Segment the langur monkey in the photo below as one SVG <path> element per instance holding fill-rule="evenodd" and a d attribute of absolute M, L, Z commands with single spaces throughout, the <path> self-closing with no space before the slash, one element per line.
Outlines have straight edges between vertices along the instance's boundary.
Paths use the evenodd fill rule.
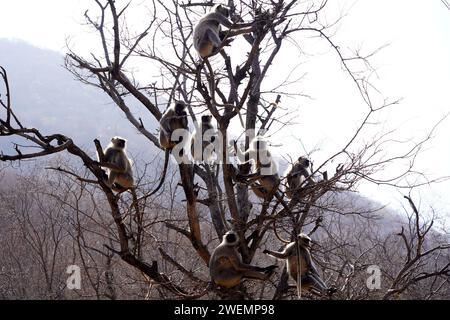
<path fill-rule="evenodd" d="M 254 173 L 246 175 L 240 174 L 237 175 L 237 181 L 244 179 L 252 184 L 250 186 L 255 195 L 266 200 L 270 200 L 275 195 L 278 190 L 278 187 L 280 183 L 280 179 L 276 169 L 276 165 L 273 160 L 270 152 L 267 147 L 267 142 L 262 136 L 257 136 L 250 142 L 250 147 L 246 152 L 242 153 L 237 146 L 236 140 L 234 143 L 234 148 L 236 153 L 240 154 L 239 156 L 245 159 L 249 154 L 250 159 L 245 161 L 241 166 L 249 163 L 252 157 L 254 161 Z"/>
<path fill-rule="evenodd" d="M 126 145 L 126 140 L 117 136 L 112 138 L 110 143 L 104 151 L 102 155 L 98 154 L 99 164 L 102 167 L 107 168 L 104 179 L 107 186 L 113 190 L 120 193 L 132 188 L 134 183 L 133 177 L 132 164 L 125 151 Z"/>
<path fill-rule="evenodd" d="M 203 59 L 218 53 L 221 46 L 230 44 L 231 40 L 226 38 L 240 34 L 253 32 L 252 28 L 245 28 L 253 25 L 250 23 L 233 24 L 229 19 L 230 11 L 225 5 L 218 4 L 213 7 L 211 11 L 203 16 L 196 25 L 193 32 L 194 42 L 194 47 Z M 226 32 L 221 32 L 221 25 L 222 25 L 230 29 L 238 29 L 234 31 L 230 30 Z"/>
<path fill-rule="evenodd" d="M 177 144 L 181 142 L 181 139 L 175 141 L 171 139 L 172 133 L 177 129 L 188 129 L 188 122 L 186 110 L 186 103 L 182 100 L 177 100 L 174 104 L 169 107 L 163 114 L 160 120 L 160 125 L 159 142 L 162 147 L 166 150 L 172 150 Z"/>
<path fill-rule="evenodd" d="M 194 160 L 199 161 L 210 161 L 213 155 L 215 138 L 217 139 L 215 130 L 212 124 L 212 115 L 203 115 L 201 118 L 201 126 L 199 131 L 195 130 L 191 138 L 191 154 Z"/>
<path fill-rule="evenodd" d="M 286 177 L 286 196 L 291 199 L 293 198 L 295 194 L 303 188 L 310 185 L 315 184 L 314 180 L 311 175 L 310 168 L 311 163 L 309 159 L 305 157 L 301 156 L 293 165 Z"/>
<path fill-rule="evenodd" d="M 336 291 L 335 288 L 328 288 L 324 281 L 321 278 L 312 260 L 310 251 L 311 247 L 311 238 L 304 233 L 299 234 L 297 239 L 298 247 L 295 241 L 288 244 L 282 252 L 276 252 L 268 250 L 264 250 L 263 253 L 268 254 L 276 258 L 286 260 L 286 265 L 289 275 L 297 284 L 300 297 L 300 288 L 320 296 L 325 294 L 330 295 Z M 300 278 L 298 273 L 300 268 Z"/>
<path fill-rule="evenodd" d="M 213 282 L 218 285 L 225 288 L 231 288 L 236 286 L 241 283 L 241 280 L 245 278 L 261 280 L 267 280 L 272 274 L 277 267 L 275 264 L 264 268 L 243 263 L 237 248 L 239 241 L 237 234 L 233 231 L 228 231 L 223 237 L 223 241 L 215 249 L 210 259 L 209 263 L 210 275 Z"/>
<path fill-rule="evenodd" d="M 164 182 L 168 164 L 169 158 L 170 153 L 175 146 L 182 141 L 182 137 L 176 140 L 172 140 L 172 135 L 175 130 L 180 129 L 188 130 L 188 122 L 186 108 L 186 103 L 182 100 L 177 100 L 164 112 L 160 120 L 159 125 L 160 123 L 159 141 L 160 145 L 165 149 L 165 155 L 164 166 L 162 176 L 158 185 L 155 190 L 150 193 L 149 196 L 155 194 L 161 187 Z"/>
<path fill-rule="evenodd" d="M 210 77 L 213 77 L 214 73 L 211 66 L 208 61 L 207 58 L 218 53 L 222 47 L 230 44 L 233 39 L 231 37 L 241 34 L 250 33 L 253 31 L 253 23 L 233 23 L 229 20 L 230 12 L 229 8 L 220 4 L 218 4 L 213 7 L 211 11 L 203 16 L 195 26 L 193 32 L 193 38 L 194 46 L 201 58 L 204 59 L 209 70 Z M 217 104 L 214 97 L 215 91 L 214 84 L 215 80 L 211 78 L 210 85 L 210 92 L 214 103 Z M 244 123 L 240 112 L 238 112 L 239 120 L 244 128 Z M 230 29 L 226 31 L 220 30 L 222 25 Z"/>

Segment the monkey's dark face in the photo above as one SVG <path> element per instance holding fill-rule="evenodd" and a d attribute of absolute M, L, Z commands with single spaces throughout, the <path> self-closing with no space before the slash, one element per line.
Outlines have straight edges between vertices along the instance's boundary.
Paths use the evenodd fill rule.
<path fill-rule="evenodd" d="M 185 101 L 177 101 L 175 104 L 175 112 L 180 115 L 181 113 L 182 115 L 184 111 L 186 107 L 186 106 L 184 102 Z"/>
<path fill-rule="evenodd" d="M 210 123 L 212 119 L 212 116 L 210 115 L 203 115 L 201 118 L 202 123 Z"/>
<path fill-rule="evenodd" d="M 229 8 L 226 8 L 228 7 L 222 5 L 218 5 L 217 7 L 216 5 L 216 12 L 217 12 L 223 15 L 228 18 L 230 14 L 230 12 Z"/>
<path fill-rule="evenodd" d="M 311 238 L 308 236 L 304 234 L 300 234 L 298 237 L 299 244 L 309 249 L 311 246 Z"/>
<path fill-rule="evenodd" d="M 309 167 L 310 165 L 310 160 L 308 158 L 301 156 L 303 157 L 299 157 L 298 160 L 299 163 L 306 167 Z"/>
<path fill-rule="evenodd" d="M 238 242 L 238 238 L 236 234 L 234 232 L 230 231 L 224 235 L 224 239 L 226 244 L 231 246 L 235 246 Z"/>
<path fill-rule="evenodd" d="M 126 144 L 126 140 L 118 137 L 115 137 L 111 139 L 111 141 L 113 144 L 115 148 L 120 149 L 124 149 Z"/>

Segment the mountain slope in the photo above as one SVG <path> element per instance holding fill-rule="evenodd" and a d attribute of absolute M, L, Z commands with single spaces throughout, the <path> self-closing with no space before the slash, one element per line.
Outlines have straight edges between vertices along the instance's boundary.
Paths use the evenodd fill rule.
<path fill-rule="evenodd" d="M 40 129 L 44 134 L 61 133 L 70 136 L 77 144 L 94 151 L 92 140 L 98 137 L 105 145 L 113 135 L 119 135 L 129 139 L 129 150 L 134 154 L 141 153 L 143 144 L 149 150 L 153 148 L 148 141 L 138 134 L 118 108 L 111 102 L 110 98 L 99 89 L 79 83 L 63 66 L 65 58 L 59 53 L 38 48 L 22 42 L 0 39 L 0 63 L 8 72 L 13 107 L 17 115 L 24 125 Z M 5 152 L 11 152 L 11 139 L 0 138 L 0 148 Z M 150 128 L 156 124 L 145 124 Z"/>

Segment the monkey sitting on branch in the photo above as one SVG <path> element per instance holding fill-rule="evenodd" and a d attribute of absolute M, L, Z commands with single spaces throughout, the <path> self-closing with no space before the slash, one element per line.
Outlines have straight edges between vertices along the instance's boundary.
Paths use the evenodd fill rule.
<path fill-rule="evenodd" d="M 247 165 L 252 159 L 254 162 L 254 172 L 250 174 L 236 174 L 236 180 L 240 182 L 245 182 L 249 183 L 251 188 L 255 195 L 269 202 L 277 192 L 280 183 L 280 179 L 276 169 L 277 169 L 270 152 L 267 147 L 267 142 L 262 136 L 257 136 L 250 142 L 250 147 L 246 152 L 242 153 L 237 146 L 236 140 L 234 143 L 234 149 L 239 158 L 244 160 L 245 162 L 240 164 L 240 167 Z M 250 160 L 246 160 L 248 155 Z"/>
<path fill-rule="evenodd" d="M 311 293 L 319 296 L 326 295 L 331 295 L 337 290 L 333 287 L 329 288 L 321 278 L 312 260 L 310 251 L 311 247 L 311 238 L 305 234 L 302 233 L 298 235 L 297 241 L 295 241 L 288 243 L 282 252 L 277 252 L 268 250 L 264 250 L 263 253 L 268 254 L 278 259 L 285 259 L 288 272 L 290 276 L 296 283 L 299 299 L 301 296 L 301 290 L 305 290 Z"/>
<path fill-rule="evenodd" d="M 182 100 L 177 100 L 164 112 L 160 120 L 159 142 L 161 146 L 165 151 L 165 155 L 163 171 L 158 185 L 148 196 L 155 194 L 161 187 L 164 183 L 170 154 L 175 147 L 184 140 L 182 138 L 187 136 L 188 125 L 188 121 L 186 109 L 186 103 Z M 176 137 L 173 135 L 176 130 Z"/>
<path fill-rule="evenodd" d="M 315 184 L 315 182 L 311 174 L 311 169 L 310 171 L 311 164 L 310 160 L 302 155 L 292 166 L 292 167 L 286 176 L 286 196 L 291 199 L 299 193 L 302 189 Z"/>
<path fill-rule="evenodd" d="M 229 37 L 252 32 L 252 23 L 244 23 L 234 24 L 229 20 L 230 10 L 225 5 L 218 4 L 213 7 L 211 11 L 203 16 L 195 26 L 193 33 L 194 46 L 201 58 L 206 58 L 217 54 L 223 46 L 228 45 L 233 40 Z M 221 31 L 221 24 L 231 30 L 225 31 Z"/>
<path fill-rule="evenodd" d="M 110 143 L 103 152 L 97 139 L 95 142 L 97 147 L 98 165 L 108 169 L 104 174 L 104 181 L 106 185 L 114 191 L 121 193 L 129 189 L 133 188 L 134 184 L 132 165 L 131 161 L 126 153 L 126 140 L 117 136 L 112 138 Z"/>
<path fill-rule="evenodd" d="M 180 137 L 177 139 L 173 139 L 172 135 L 176 129 L 181 129 L 188 130 L 188 122 L 186 108 L 186 103 L 182 100 L 177 100 L 164 112 L 160 120 L 159 125 L 160 123 L 159 141 L 160 145 L 166 150 L 172 150 L 176 145 L 182 141 Z"/>
<path fill-rule="evenodd" d="M 240 255 L 237 250 L 239 239 L 237 235 L 234 231 L 228 231 L 223 237 L 223 241 L 215 249 L 210 259 L 209 265 L 211 280 L 216 284 L 227 289 L 239 285 L 243 279 L 247 278 L 249 279 L 266 280 L 270 278 L 277 266 L 273 265 L 263 268 L 243 263 Z"/>
<path fill-rule="evenodd" d="M 212 123 L 212 115 L 202 115 L 201 120 L 201 127 L 193 132 L 191 139 L 191 154 L 193 159 L 198 162 L 203 162 L 201 161 L 209 162 L 212 160 L 214 153 L 214 143 L 217 138 L 217 133 Z"/>

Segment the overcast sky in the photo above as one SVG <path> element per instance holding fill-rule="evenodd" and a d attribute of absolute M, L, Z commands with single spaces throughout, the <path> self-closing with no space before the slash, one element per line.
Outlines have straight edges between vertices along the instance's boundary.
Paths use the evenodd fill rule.
<path fill-rule="evenodd" d="M 326 13 L 332 19 L 344 8 L 348 14 L 340 24 L 335 40 L 342 48 L 361 48 L 369 50 L 388 44 L 386 48 L 375 56 L 373 61 L 378 70 L 373 79 L 386 97 L 403 98 L 401 105 L 383 115 L 378 120 L 383 121 L 382 129 L 398 128 L 398 137 L 420 139 L 442 116 L 450 111 L 450 11 L 441 0 L 362 0 L 358 1 L 332 0 Z M 314 100 L 290 101 L 282 100 L 283 105 L 299 108 L 298 131 L 302 137 L 302 142 L 308 151 L 318 146 L 322 151 L 317 152 L 315 160 L 319 163 L 332 153 L 333 148 L 339 149 L 350 136 L 359 120 L 358 114 L 362 114 L 361 103 L 354 89 L 344 85 L 345 76 L 337 71 L 340 67 L 335 55 L 325 46 L 318 44 L 315 50 L 309 52 L 313 57 L 307 60 L 301 74 L 306 74 L 301 86 L 301 91 L 312 96 Z M 0 38 L 21 39 L 39 47 L 51 49 L 65 54 L 68 37 L 73 48 L 85 53 L 98 44 L 94 34 L 89 34 L 83 23 L 83 13 L 94 1 L 82 0 L 42 0 L 38 1 L 20 0 L 0 0 Z M 436 133 L 436 137 L 419 160 L 419 168 L 435 177 L 450 175 L 450 122 L 446 121 Z M 416 195 L 423 198 L 424 207 L 432 205 L 443 213 L 450 207 L 449 193 L 450 183 L 444 183 L 438 186 L 422 188 Z M 390 189 L 367 185 L 362 188 L 364 193 L 380 201 L 396 205 L 400 204 L 400 194 Z M 292 67 L 288 62 L 280 65 L 280 61 L 295 61 L 302 58 L 295 52 L 280 52 L 276 73 L 271 75 L 275 79 L 280 75 L 289 72 Z M 285 150 L 292 149 L 292 129 L 282 137 L 285 142 L 278 152 L 282 155 Z M 146 3 L 142 0 L 136 0 L 135 4 Z M 138 17 L 128 21 L 141 21 Z M 131 30 L 134 23 L 129 23 Z M 346 114 L 351 116 L 343 118 Z"/>

